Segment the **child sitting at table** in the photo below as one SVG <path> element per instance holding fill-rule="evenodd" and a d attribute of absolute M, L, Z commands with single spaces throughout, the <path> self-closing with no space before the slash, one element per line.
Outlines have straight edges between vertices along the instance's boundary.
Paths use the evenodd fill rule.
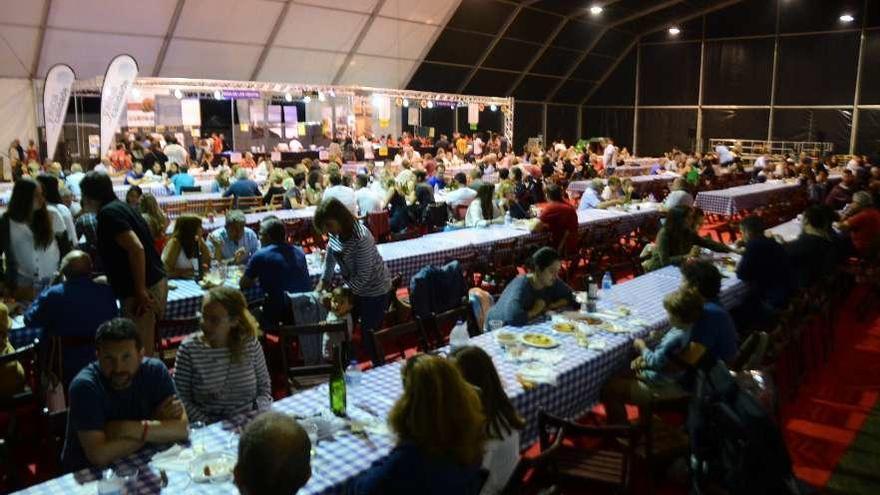
<path fill-rule="evenodd" d="M 13 361 L 0 366 L 0 397 L 7 398 L 12 396 L 22 391 L 24 387 L 25 376 L 23 367 L 19 362 Z M 7 355 L 15 352 L 16 350 L 9 341 L 9 333 L 13 324 L 12 320 L 9 316 L 9 310 L 5 303 L 0 303 L 0 355 Z"/>
<path fill-rule="evenodd" d="M 353 324 L 352 311 L 354 306 L 352 290 L 347 287 L 337 287 L 332 292 L 330 296 L 330 309 L 327 314 L 326 321 L 332 323 L 342 321 L 346 321 L 346 329 L 349 342 L 352 336 Z M 324 334 L 323 339 L 324 356 L 328 359 L 332 357 L 332 351 L 333 347 L 342 343 L 341 335 L 335 334 Z"/>

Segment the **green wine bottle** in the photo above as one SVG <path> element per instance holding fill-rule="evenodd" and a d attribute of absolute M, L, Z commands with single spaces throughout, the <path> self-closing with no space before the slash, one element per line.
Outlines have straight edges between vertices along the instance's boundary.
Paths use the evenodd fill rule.
<path fill-rule="evenodd" d="M 343 364 L 344 363 L 342 346 L 334 346 L 333 353 L 334 358 L 333 369 L 331 373 L 329 385 L 329 390 L 330 408 L 333 414 L 340 417 L 345 417 L 347 408 L 346 401 L 346 388 Z"/>

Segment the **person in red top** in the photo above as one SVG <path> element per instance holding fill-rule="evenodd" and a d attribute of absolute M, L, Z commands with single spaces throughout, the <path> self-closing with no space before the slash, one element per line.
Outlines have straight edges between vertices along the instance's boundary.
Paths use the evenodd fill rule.
<path fill-rule="evenodd" d="M 880 243 L 880 212 L 874 207 L 871 195 L 863 190 L 853 195 L 853 201 L 845 215 L 845 219 L 840 224 L 841 230 L 848 231 L 854 248 L 861 257 L 871 257 L 876 256 Z"/>
<path fill-rule="evenodd" d="M 113 166 L 116 171 L 126 171 L 132 169 L 132 162 L 131 157 L 126 150 L 124 144 L 120 143 L 116 145 L 116 150 L 110 153 L 109 157 Z"/>
<path fill-rule="evenodd" d="M 578 245 L 578 217 L 575 209 L 564 200 L 562 188 L 555 184 L 551 184 L 546 187 L 546 197 L 548 202 L 541 210 L 539 217 L 544 229 L 551 233 L 551 247 L 558 250 L 563 256 L 574 252 Z"/>
<path fill-rule="evenodd" d="M 213 155 L 217 155 L 221 154 L 224 148 L 223 135 L 221 134 L 212 133 L 213 143 Z"/>

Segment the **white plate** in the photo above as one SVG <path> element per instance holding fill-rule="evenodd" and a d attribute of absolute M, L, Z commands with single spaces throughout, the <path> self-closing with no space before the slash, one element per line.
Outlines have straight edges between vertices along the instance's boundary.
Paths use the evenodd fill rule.
<path fill-rule="evenodd" d="M 197 483 L 219 483 L 228 481 L 232 479 L 234 467 L 236 463 L 236 459 L 228 453 L 209 453 L 201 456 L 192 461 L 190 468 L 190 475 L 193 481 Z M 205 472 L 206 467 L 210 469 L 210 474 Z"/>
<path fill-rule="evenodd" d="M 544 349 L 548 349 L 556 347 L 560 344 L 555 338 L 544 334 L 534 333 L 526 333 L 520 335 L 520 341 L 525 345 L 538 348 Z M 530 342 L 526 340 L 526 337 L 530 335 L 539 335 L 549 340 L 548 344 L 539 344 Z"/>

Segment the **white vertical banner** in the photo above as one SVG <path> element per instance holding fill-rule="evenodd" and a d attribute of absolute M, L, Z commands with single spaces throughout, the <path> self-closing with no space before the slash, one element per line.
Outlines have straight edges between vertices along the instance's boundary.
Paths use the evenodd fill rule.
<path fill-rule="evenodd" d="M 391 100 L 389 96 L 385 95 L 373 95 L 373 103 L 379 123 L 380 128 L 386 128 L 390 125 L 391 111 Z"/>
<path fill-rule="evenodd" d="M 467 109 L 468 107 L 468 124 L 478 124 L 479 120 L 479 104 L 475 103 L 469 103 Z"/>
<path fill-rule="evenodd" d="M 74 70 L 66 64 L 57 64 L 49 69 L 45 78 L 43 96 L 43 106 L 46 142 L 47 146 L 47 159 L 53 160 L 58 141 L 64 122 L 70 98 L 72 85 L 75 80 Z"/>
<path fill-rule="evenodd" d="M 414 106 L 408 108 L 408 125 L 417 126 L 419 125 L 419 108 Z"/>
<path fill-rule="evenodd" d="M 127 94 L 138 74 L 138 65 L 134 58 L 129 55 L 119 55 L 110 62 L 104 77 L 101 98 L 101 120 L 100 157 L 105 156 L 112 144 L 114 136 L 119 127 L 121 117 L 127 101 Z"/>

